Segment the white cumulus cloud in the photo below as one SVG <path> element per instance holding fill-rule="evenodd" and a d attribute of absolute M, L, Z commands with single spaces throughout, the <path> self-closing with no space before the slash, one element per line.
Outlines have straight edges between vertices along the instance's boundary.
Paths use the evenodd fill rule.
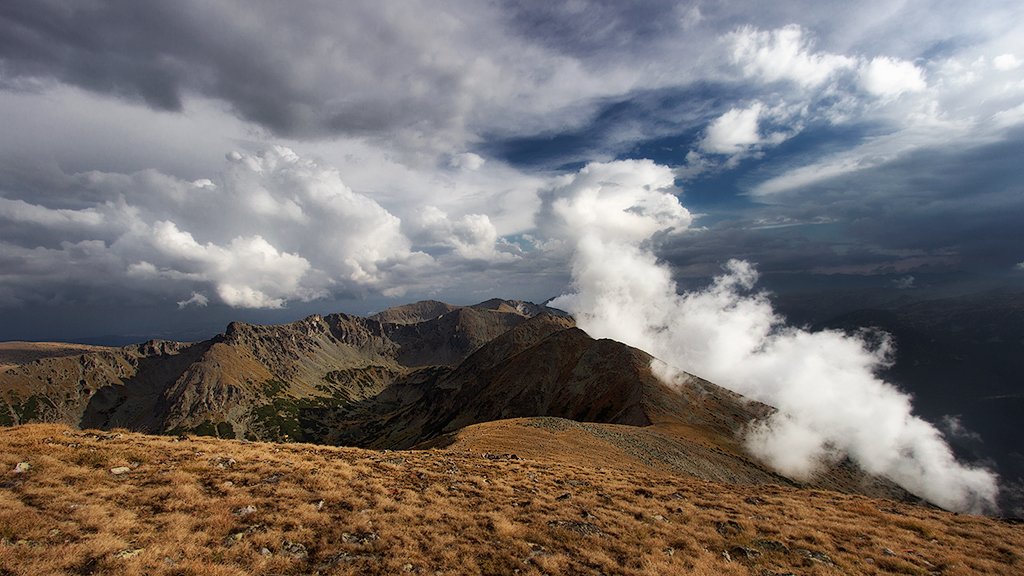
<path fill-rule="evenodd" d="M 1006 53 L 995 57 L 993 60 L 993 65 L 997 70 L 1004 71 L 1013 70 L 1021 66 L 1022 62 L 1014 54 Z"/>
<path fill-rule="evenodd" d="M 760 30 L 749 26 L 741 28 L 726 37 L 732 48 L 732 59 L 747 76 L 759 78 L 768 82 L 785 80 L 807 87 L 817 86 L 827 82 L 836 72 L 856 66 L 856 59 L 845 56 L 826 52 L 814 52 L 812 44 L 801 27 L 795 24 L 772 30 Z"/>
<path fill-rule="evenodd" d="M 860 81 L 863 88 L 872 95 L 883 97 L 895 97 L 905 92 L 918 92 L 924 90 L 927 86 L 921 69 L 911 62 L 890 57 L 880 56 L 872 59 L 861 66 L 860 73 Z"/>
<path fill-rule="evenodd" d="M 436 207 L 428 205 L 423 207 L 410 217 L 406 226 L 412 239 L 426 248 L 449 252 L 463 259 L 490 262 L 513 260 L 518 256 L 499 250 L 501 240 L 496 227 L 487 214 L 471 213 L 452 220 L 446 212 Z"/>
<path fill-rule="evenodd" d="M 734 154 L 742 152 L 762 142 L 758 127 L 758 120 L 764 105 L 758 102 L 747 108 L 732 108 L 716 119 L 710 124 L 700 146 L 704 151 L 722 154 Z"/>
<path fill-rule="evenodd" d="M 467 214 L 453 224 L 450 240 L 458 254 L 464 258 L 473 259 L 493 260 L 498 257 L 495 247 L 498 237 L 497 230 L 486 214 Z"/>
<path fill-rule="evenodd" d="M 337 295 L 383 294 L 398 297 L 408 289 L 451 284 L 451 277 L 439 271 L 452 264 L 477 269 L 493 264 L 518 261 L 521 248 L 506 241 L 489 213 L 475 212 L 450 214 L 430 205 L 406 208 L 407 223 L 366 194 L 352 189 L 335 167 L 301 156 L 288 147 L 274 146 L 258 152 L 235 151 L 226 155 L 227 164 L 217 175 L 183 180 L 151 169 L 131 174 L 95 171 L 62 176 L 85 197 L 88 207 L 67 209 L 0 197 L 0 221 L 13 224 L 7 238 L 31 246 L 56 234 L 69 241 L 31 253 L 35 270 L 50 269 L 60 285 L 60 263 L 71 258 L 83 264 L 75 271 L 87 285 L 119 284 L 186 306 L 202 304 L 193 294 L 237 308 L 282 308 L 292 301 L 307 301 Z M 470 182 L 490 182 L 494 174 L 481 174 L 479 156 L 462 156 Z M 496 209 L 536 203 L 536 188 L 527 190 L 529 198 L 490 202 Z M 524 182 L 512 181 L 508 192 L 519 194 Z M 12 272 L 1 283 L 22 285 Z M 96 261 L 94 278 L 84 260 Z M 10 289 L 32 299 L 32 291 Z M 508 167 L 496 166 L 498 174 L 508 174 Z M 531 211 L 517 219 L 532 219 Z M 45 282 L 35 290 L 45 294 Z"/>
<path fill-rule="evenodd" d="M 473 171 L 478 170 L 484 165 L 485 159 L 479 155 L 471 152 L 466 152 L 464 153 L 456 154 L 451 157 L 449 161 L 449 166 L 455 168 Z"/>
<path fill-rule="evenodd" d="M 625 160 L 608 163 L 591 163 L 575 174 L 564 178 L 551 192 L 551 210 L 562 227 L 557 235 L 573 237 L 582 232 L 602 240 L 631 243 L 640 241 L 659 231 L 673 229 L 681 230 L 690 227 L 692 216 L 678 201 L 672 193 L 674 176 L 672 170 L 648 160 Z"/>
<path fill-rule="evenodd" d="M 19 200 L 13 200 L 0 197 L 0 219 L 16 222 L 47 226 L 48 227 L 66 227 L 75 226 L 96 227 L 102 225 L 104 221 L 102 213 L 92 207 L 79 210 L 67 209 L 53 209 Z"/>
<path fill-rule="evenodd" d="M 139 262 L 132 270 L 136 276 L 143 277 L 148 275 L 176 279 L 188 279 L 212 284 L 221 300 L 230 306 L 248 308 L 279 308 L 290 298 L 303 297 L 308 299 L 319 294 L 307 292 L 303 284 L 304 276 L 310 268 L 310 263 L 299 255 L 281 252 L 260 236 L 238 237 L 223 246 L 212 243 L 198 244 L 190 233 L 179 230 L 173 222 L 159 221 L 153 225 L 148 237 L 152 251 L 148 253 L 152 261 Z"/>

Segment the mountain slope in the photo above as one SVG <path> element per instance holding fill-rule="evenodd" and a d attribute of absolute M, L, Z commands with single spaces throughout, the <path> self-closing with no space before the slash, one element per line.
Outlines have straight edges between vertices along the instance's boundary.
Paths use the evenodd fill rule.
<path fill-rule="evenodd" d="M 581 421 L 644 426 L 655 424 L 695 427 L 723 445 L 735 446 L 735 436 L 750 420 L 766 414 L 769 408 L 743 400 L 740 396 L 692 376 L 682 388 L 669 388 L 650 371 L 651 357 L 644 352 L 610 340 L 594 340 L 560 316 L 540 315 L 518 325 L 482 347 L 454 369 L 436 371 L 425 381 L 406 383 L 400 380 L 380 397 L 340 410 L 330 427 L 343 432 L 343 436 L 331 439 L 364 446 L 403 448 L 470 424 L 515 417 L 548 416 Z"/>
<path fill-rule="evenodd" d="M 160 399 L 163 390 L 172 385 L 180 373 L 200 357 L 207 347 L 203 344 L 192 345 L 172 342 L 152 341 L 142 344 L 71 356 L 41 358 L 0 373 L 0 425 L 29 421 L 59 421 L 88 426 L 130 426 L 150 430 L 159 421 Z"/>
<path fill-rule="evenodd" d="M 748 486 L 710 482 L 659 472 L 638 472 L 616 462 L 556 462 L 506 454 L 437 450 L 382 452 L 301 444 L 245 443 L 211 438 L 84 432 L 53 424 L 0 428 L 0 572 L 18 576 L 41 574 L 121 574 L 242 576 L 248 574 L 587 574 L 658 575 L 903 574 L 996 575 L 1019 573 L 1024 565 L 1024 535 L 1017 524 L 858 496 L 780 486 Z"/>
<path fill-rule="evenodd" d="M 438 317 L 420 322 L 385 326 L 389 336 L 399 347 L 396 360 L 404 366 L 456 365 L 477 349 L 528 318 L 515 310 L 493 310 L 465 307 L 453 310 Z"/>
<path fill-rule="evenodd" d="M 333 444 L 379 448 L 441 447 L 451 445 L 481 450 L 518 451 L 511 446 L 551 445 L 550 440 L 540 441 L 546 430 L 571 430 L 585 433 L 564 435 L 563 450 L 553 452 L 555 460 L 570 453 L 618 452 L 617 461 L 639 458 L 647 470 L 665 471 L 712 480 L 751 484 L 778 483 L 796 485 L 748 457 L 739 438 L 750 421 L 768 414 L 771 409 L 691 375 L 678 388 L 665 385 L 651 372 L 651 355 L 612 340 L 595 340 L 560 316 L 541 315 L 524 322 L 481 348 L 456 368 L 414 373 L 412 381 L 398 381 L 378 396 L 340 409 L 311 410 L 302 415 L 310 427 L 327 431 L 324 441 Z M 868 476 L 847 460 L 830 468 L 808 486 L 908 500 L 911 496 L 890 482 Z M 495 445 L 475 441 L 482 432 Z M 516 424 L 507 420 L 525 418 Z"/>

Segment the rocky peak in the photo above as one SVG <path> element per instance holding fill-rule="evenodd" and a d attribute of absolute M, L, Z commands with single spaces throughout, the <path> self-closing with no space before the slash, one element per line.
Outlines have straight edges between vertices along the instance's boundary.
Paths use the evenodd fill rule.
<path fill-rule="evenodd" d="M 169 355 L 178 353 L 184 348 L 189 346 L 190 344 L 182 342 L 152 339 L 143 343 L 129 346 L 125 349 L 144 357 Z"/>

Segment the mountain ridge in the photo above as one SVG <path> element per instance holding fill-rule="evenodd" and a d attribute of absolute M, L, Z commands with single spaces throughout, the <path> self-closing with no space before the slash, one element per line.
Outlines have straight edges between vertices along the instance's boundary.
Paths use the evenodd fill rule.
<path fill-rule="evenodd" d="M 314 315 L 284 325 L 265 325 L 231 322 L 222 334 L 196 344 L 158 341 L 64 358 L 43 358 L 0 374 L 0 424 L 48 421 L 105 429 L 123 427 L 150 433 L 204 435 L 255 440 L 302 441 L 383 449 L 404 449 L 447 442 L 469 442 L 459 431 L 497 421 L 524 418 L 553 418 L 590 423 L 599 432 L 602 426 L 628 426 L 629 434 L 603 432 L 577 439 L 584 443 L 620 438 L 608 446 L 642 446 L 658 456 L 646 456 L 653 469 L 741 483 L 794 483 L 750 458 L 739 439 L 748 424 L 773 410 L 692 375 L 671 388 L 653 375 L 650 355 L 615 341 L 591 339 L 564 312 L 529 303 L 492 299 L 473 306 L 453 306 L 433 301 L 420 302 L 365 317 L 344 314 Z M 846 461 L 804 485 L 902 499 L 913 499 L 889 481 L 870 477 Z"/>

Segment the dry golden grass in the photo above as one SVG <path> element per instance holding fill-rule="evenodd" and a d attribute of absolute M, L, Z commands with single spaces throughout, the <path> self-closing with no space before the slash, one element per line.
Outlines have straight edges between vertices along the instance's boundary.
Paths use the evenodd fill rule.
<path fill-rule="evenodd" d="M 861 496 L 770 486 L 737 486 L 707 482 L 654 471 L 511 458 L 449 450 L 385 452 L 295 444 L 248 443 L 196 437 L 182 440 L 123 432 L 87 432 L 51 424 L 0 429 L 0 575 L 86 574 L 223 575 L 262 574 L 709 574 L 1024 574 L 1024 534 L 1020 525 Z M 32 465 L 26 473 L 13 471 L 20 461 Z M 110 469 L 125 465 L 130 472 L 115 476 Z"/>

